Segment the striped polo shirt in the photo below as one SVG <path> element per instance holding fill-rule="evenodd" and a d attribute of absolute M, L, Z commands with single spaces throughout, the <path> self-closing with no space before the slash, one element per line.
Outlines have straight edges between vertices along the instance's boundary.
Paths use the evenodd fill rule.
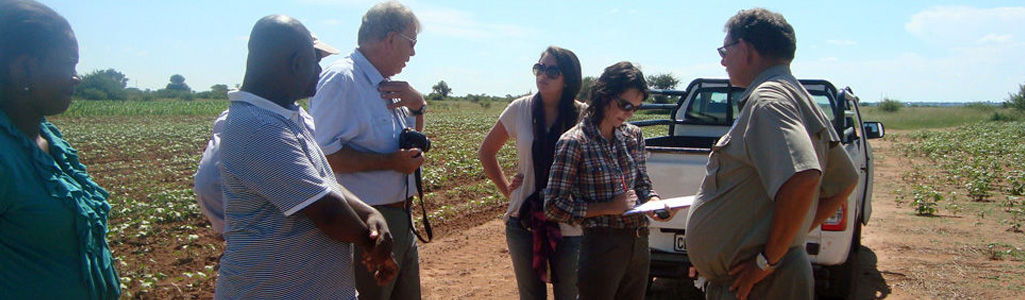
<path fill-rule="evenodd" d="M 356 294 L 352 272 L 351 244 L 334 240 L 322 232 L 300 211 L 329 193 L 342 197 L 335 187 L 335 178 L 324 155 L 314 140 L 313 135 L 303 124 L 305 112 L 294 104 L 288 109 L 248 92 L 234 91 L 228 95 L 231 102 L 224 130 L 221 136 L 221 147 L 226 249 L 221 260 L 215 295 L 215 299 L 354 299 Z"/>

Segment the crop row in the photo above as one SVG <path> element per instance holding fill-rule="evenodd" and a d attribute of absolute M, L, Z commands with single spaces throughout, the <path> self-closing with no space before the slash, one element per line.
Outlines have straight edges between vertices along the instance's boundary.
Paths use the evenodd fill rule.
<path fill-rule="evenodd" d="M 899 200 L 908 200 L 918 215 L 931 215 L 937 213 L 946 199 L 944 208 L 954 214 L 960 213 L 966 203 L 996 203 L 1006 214 L 1003 221 L 1011 231 L 1021 232 L 1025 219 L 1025 144 L 1020 142 L 1025 133 L 1025 122 L 984 122 L 961 126 L 951 130 L 926 130 L 894 136 L 899 152 L 912 160 L 911 168 L 903 175 L 906 185 L 898 190 Z"/>

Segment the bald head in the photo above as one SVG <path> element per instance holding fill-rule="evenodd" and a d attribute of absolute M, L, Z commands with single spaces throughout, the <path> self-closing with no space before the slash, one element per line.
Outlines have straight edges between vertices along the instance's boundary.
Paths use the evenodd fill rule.
<path fill-rule="evenodd" d="M 319 73 L 319 68 L 311 34 L 303 24 L 296 19 L 283 15 L 271 15 L 261 19 L 255 24 L 249 39 L 249 53 L 246 74 L 242 89 L 251 92 L 259 91 L 268 95 L 260 95 L 265 98 L 277 102 L 281 100 L 290 102 L 304 97 L 312 96 L 311 86 L 315 87 L 316 78 Z M 271 99 L 276 97 L 284 99 Z"/>

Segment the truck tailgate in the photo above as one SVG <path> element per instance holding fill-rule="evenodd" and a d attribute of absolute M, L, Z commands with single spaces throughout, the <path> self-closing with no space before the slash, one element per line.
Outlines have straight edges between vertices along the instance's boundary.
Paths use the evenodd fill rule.
<path fill-rule="evenodd" d="M 688 148 L 648 147 L 649 156 L 646 163 L 648 174 L 652 181 L 653 188 L 663 199 L 668 198 L 695 195 L 704 177 L 709 150 L 705 149 Z M 649 239 L 651 249 L 671 253 L 685 253 L 686 249 L 683 243 L 684 231 L 686 225 L 688 212 L 686 208 L 678 211 L 673 219 L 667 222 L 651 222 L 651 235 Z"/>

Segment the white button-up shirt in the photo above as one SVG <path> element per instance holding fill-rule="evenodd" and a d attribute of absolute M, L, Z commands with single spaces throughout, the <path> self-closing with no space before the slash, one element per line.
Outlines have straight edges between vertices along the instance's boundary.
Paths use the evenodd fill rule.
<path fill-rule="evenodd" d="M 386 80 L 380 73 L 360 51 L 354 49 L 353 53 L 324 70 L 319 81 L 316 94 L 310 102 L 310 112 L 314 119 L 316 130 L 315 139 L 326 154 L 333 154 L 345 147 L 361 152 L 388 154 L 399 150 L 399 135 L 405 127 L 415 127 L 415 119 L 404 106 L 394 110 L 386 108 L 390 100 L 382 99 L 378 87 L 380 83 Z M 379 170 L 356 173 L 336 173 L 337 181 L 369 205 L 380 205 L 400 202 L 416 193 L 413 177 L 394 170 Z"/>

